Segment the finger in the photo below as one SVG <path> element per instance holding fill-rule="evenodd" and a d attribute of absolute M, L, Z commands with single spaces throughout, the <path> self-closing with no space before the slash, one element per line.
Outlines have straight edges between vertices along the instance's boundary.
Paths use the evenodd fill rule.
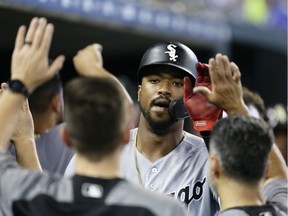
<path fill-rule="evenodd" d="M 213 78 L 216 78 L 213 80 L 212 81 L 211 72 L 210 75 L 212 82 L 216 81 L 217 82 L 223 82 L 224 79 L 225 81 L 225 75 L 223 67 L 222 62 L 221 62 L 223 57 L 222 54 L 218 53 L 215 58 L 214 63 L 214 67 L 215 65 L 213 72 Z"/>
<path fill-rule="evenodd" d="M 191 81 L 189 77 L 185 76 L 184 79 L 184 101 L 192 96 L 193 92 L 193 86 Z"/>
<path fill-rule="evenodd" d="M 209 61 L 209 73 L 212 84 L 218 82 L 221 78 L 221 76 L 219 76 L 218 69 L 214 58 L 210 58 Z"/>
<path fill-rule="evenodd" d="M 241 79 L 241 74 L 239 69 L 237 65 L 233 62 L 231 64 L 230 62 L 230 67 L 232 72 L 232 76 L 233 80 L 236 80 L 234 81 L 239 82 Z"/>
<path fill-rule="evenodd" d="M 65 59 L 65 56 L 63 55 L 59 56 L 58 56 L 51 64 L 48 70 L 48 77 L 47 77 L 48 79 L 52 77 L 62 69 Z"/>
<path fill-rule="evenodd" d="M 47 54 L 48 56 L 49 52 L 51 45 L 52 40 L 54 31 L 54 25 L 50 23 L 49 23 L 45 29 L 42 41 L 40 45 L 40 48 L 44 53 L 46 56 Z"/>
<path fill-rule="evenodd" d="M 203 82 L 203 78 L 204 74 L 203 72 L 202 63 L 198 62 L 196 64 L 196 82 L 195 86 L 199 85 L 197 84 Z"/>
<path fill-rule="evenodd" d="M 231 73 L 230 69 L 229 60 L 227 56 L 225 55 L 217 54 L 216 59 L 216 63 L 218 67 L 219 75 L 221 74 L 223 78 L 227 78 L 231 77 Z"/>
<path fill-rule="evenodd" d="M 98 51 L 102 52 L 103 50 L 103 46 L 101 44 L 95 43 L 91 45 L 95 48 L 93 49 L 96 49 Z"/>
<path fill-rule="evenodd" d="M 47 21 L 45 17 L 44 19 L 43 17 L 39 19 L 38 24 L 36 28 L 35 33 L 34 33 L 32 41 L 33 41 L 32 46 L 37 49 L 38 49 L 41 44 L 44 33 L 47 25 Z"/>
<path fill-rule="evenodd" d="M 223 74 L 223 78 L 230 79 L 231 79 L 232 75 L 230 68 L 230 63 L 228 57 L 226 55 L 222 55 L 222 56 L 219 60 L 220 68 L 222 69 L 219 69 L 219 72 Z"/>
<path fill-rule="evenodd" d="M 98 44 L 93 44 L 93 48 L 95 51 L 97 62 L 99 65 L 100 66 L 102 67 L 103 65 L 103 60 L 102 55 L 101 53 L 103 49 L 102 45 Z"/>
<path fill-rule="evenodd" d="M 33 40 L 35 32 L 36 31 L 39 19 L 36 17 L 34 17 L 31 21 L 26 35 L 25 40 L 27 42 L 34 42 Z"/>
<path fill-rule="evenodd" d="M 209 73 L 209 65 L 207 64 L 202 64 L 203 71 L 204 73 L 203 82 L 208 85 L 212 84 L 211 83 L 211 81 Z"/>
<path fill-rule="evenodd" d="M 18 30 L 15 42 L 14 50 L 18 50 L 22 48 L 24 43 L 24 38 L 26 30 L 26 27 L 24 26 L 20 26 Z"/>
<path fill-rule="evenodd" d="M 203 95 L 209 100 L 210 96 L 212 93 L 210 89 L 206 87 L 202 86 L 196 86 L 198 87 L 194 87 L 193 91 L 194 95 L 195 93 L 199 93 Z"/>

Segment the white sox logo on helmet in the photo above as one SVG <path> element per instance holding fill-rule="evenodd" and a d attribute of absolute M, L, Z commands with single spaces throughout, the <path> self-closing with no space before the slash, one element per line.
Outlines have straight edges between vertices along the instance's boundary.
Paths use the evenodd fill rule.
<path fill-rule="evenodd" d="M 177 46 L 173 44 L 169 44 L 167 47 L 167 48 L 169 51 L 164 52 L 168 54 L 169 54 L 170 58 L 170 60 L 175 62 L 176 60 L 177 57 L 178 59 L 178 55 L 176 55 L 176 49 L 175 49 Z"/>

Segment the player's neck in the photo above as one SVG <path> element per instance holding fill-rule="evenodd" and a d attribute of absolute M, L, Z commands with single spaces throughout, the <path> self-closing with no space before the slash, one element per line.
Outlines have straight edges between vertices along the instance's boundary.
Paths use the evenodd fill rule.
<path fill-rule="evenodd" d="M 225 180 L 221 182 L 218 186 L 218 192 L 220 196 L 221 202 L 221 211 L 223 211 L 229 208 L 244 206 L 252 206 L 263 205 L 264 203 L 261 192 L 261 183 L 257 184 L 251 184 L 249 185 L 244 183 L 240 183 L 232 180 L 228 178 L 225 179 Z"/>
<path fill-rule="evenodd" d="M 55 116 L 47 112 L 42 114 L 33 116 L 34 128 L 35 135 L 36 134 L 42 134 L 46 132 L 48 130 L 56 126 L 57 123 L 56 120 Z"/>
<path fill-rule="evenodd" d="M 136 138 L 135 137 L 137 144 L 137 150 L 143 154 L 146 158 L 152 162 L 153 162 L 163 157 L 168 154 L 177 147 L 184 137 L 183 130 L 183 124 L 176 125 L 175 128 L 168 133 L 161 135 L 156 134 L 154 133 L 144 125 L 140 122 Z"/>
<path fill-rule="evenodd" d="M 106 179 L 120 178 L 121 177 L 120 164 L 120 150 L 116 150 L 118 151 L 113 154 L 108 156 L 106 156 L 99 161 L 92 161 L 83 156 L 76 153 L 76 155 L 75 173 L 79 175 L 92 177 Z"/>

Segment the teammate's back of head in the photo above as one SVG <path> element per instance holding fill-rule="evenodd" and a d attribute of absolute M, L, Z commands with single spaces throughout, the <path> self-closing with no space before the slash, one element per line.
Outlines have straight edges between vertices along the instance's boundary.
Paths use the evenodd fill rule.
<path fill-rule="evenodd" d="M 67 83 L 64 89 L 64 102 L 65 104 L 64 115 L 67 131 L 73 146 L 78 153 L 89 156 L 94 159 L 101 159 L 102 157 L 111 153 L 118 148 L 123 140 L 124 133 L 129 132 L 130 117 L 132 106 L 126 97 L 122 89 L 112 81 L 104 78 L 92 78 L 78 77 Z"/>
<path fill-rule="evenodd" d="M 216 123 L 211 134 L 210 147 L 210 154 L 215 154 L 219 160 L 221 169 L 223 170 L 224 175 L 232 179 L 248 183 L 256 183 L 264 177 L 265 168 L 267 164 L 268 156 L 273 143 L 273 133 L 264 120 L 251 117 L 239 116 L 233 116 L 222 119 Z"/>

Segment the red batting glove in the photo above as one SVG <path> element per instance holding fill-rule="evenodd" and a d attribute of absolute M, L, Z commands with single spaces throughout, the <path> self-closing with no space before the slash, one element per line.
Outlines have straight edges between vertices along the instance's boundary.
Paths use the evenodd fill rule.
<path fill-rule="evenodd" d="M 193 93 L 193 86 L 191 81 L 188 77 L 184 77 L 184 104 L 189 114 L 189 115 L 193 122 L 194 129 L 198 131 L 210 131 L 215 123 L 222 115 L 222 110 L 218 108 L 214 105 L 209 102 L 205 96 L 199 93 Z M 209 74 L 209 68 L 207 64 L 203 64 L 197 61 L 196 65 L 197 73 L 195 86 L 205 86 L 211 90 L 212 85 Z"/>

